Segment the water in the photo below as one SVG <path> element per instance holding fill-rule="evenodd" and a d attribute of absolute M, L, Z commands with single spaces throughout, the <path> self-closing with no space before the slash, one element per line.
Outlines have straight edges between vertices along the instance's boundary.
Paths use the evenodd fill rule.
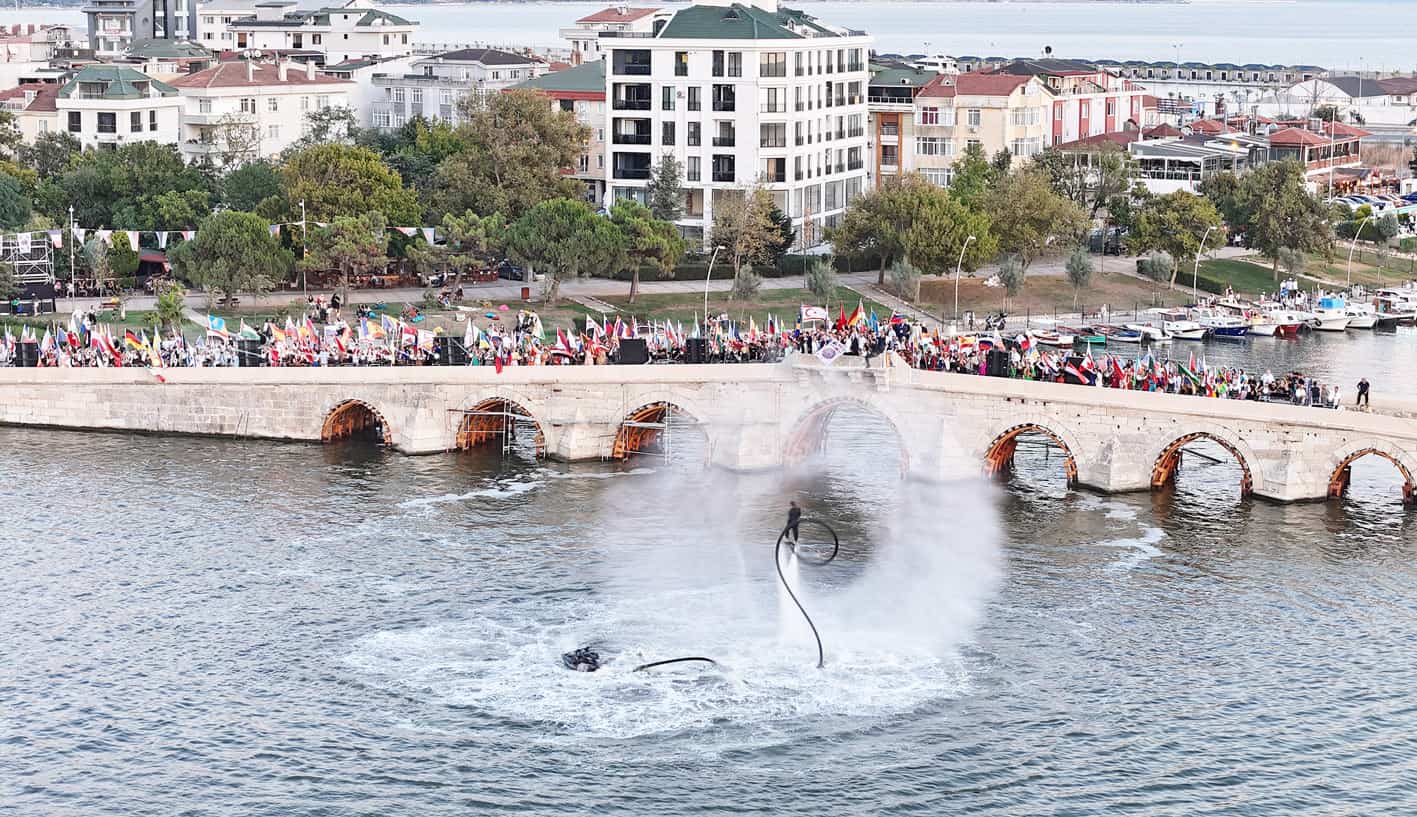
<path fill-rule="evenodd" d="M 1332 68 L 1417 70 L 1407 34 L 1417 26 L 1417 5 L 1403 0 L 1196 0 L 1189 3 L 1007 2 L 808 2 L 796 4 L 835 24 L 871 31 L 879 51 L 1009 57 L 1041 54 L 1046 45 L 1061 57 L 1290 64 L 1309 63 Z M 419 39 L 426 42 L 478 42 L 564 48 L 557 30 L 607 4 L 580 2 L 495 3 L 388 6 L 421 23 Z M 45 7 L 0 11 L 0 22 L 65 22 L 82 28 L 84 21 L 78 10 Z"/>
<path fill-rule="evenodd" d="M 357 443 L 331 446 L 0 429 L 8 533 L 0 544 L 0 709 L 0 813 L 35 815 L 698 814 L 727 812 L 789 814 L 1254 815 L 1411 813 L 1417 804 L 1410 678 L 1417 669 L 1417 581 L 1411 516 L 1401 510 L 1396 472 L 1384 462 L 1359 461 L 1348 500 L 1285 507 L 1239 498 L 1237 466 L 1188 455 L 1173 492 L 1107 497 L 1067 490 L 1058 452 L 1022 440 L 1013 476 L 1001 485 L 901 485 L 898 439 L 870 414 L 833 417 L 820 457 L 796 473 L 744 476 L 701 472 L 698 439 L 678 428 L 669 459 L 569 466 L 489 453 L 409 458 Z M 825 568 L 801 563 L 795 580 L 827 643 L 826 669 L 782 609 L 769 548 L 791 497 L 841 532 L 842 556 Z M 560 669 L 559 653 L 590 642 L 611 661 L 593 676 Z M 720 660 L 722 670 L 687 665 L 646 676 L 627 671 L 639 661 L 698 653 Z"/>

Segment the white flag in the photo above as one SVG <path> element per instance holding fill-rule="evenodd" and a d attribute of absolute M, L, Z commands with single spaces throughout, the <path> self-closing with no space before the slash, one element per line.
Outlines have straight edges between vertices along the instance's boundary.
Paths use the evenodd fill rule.
<path fill-rule="evenodd" d="M 56 249 L 62 248 L 62 230 L 48 230 L 47 233 L 52 247 Z"/>
<path fill-rule="evenodd" d="M 76 226 L 71 229 L 76 242 L 81 244 L 84 242 L 86 230 Z"/>
<path fill-rule="evenodd" d="M 110 230 L 99 229 L 95 231 L 98 238 L 100 240 L 110 247 L 112 246 L 112 241 L 111 237 L 112 231 Z"/>
<path fill-rule="evenodd" d="M 128 230 L 130 231 L 125 231 L 129 242 L 130 249 L 136 252 L 139 250 L 139 235 L 137 231 Z"/>
<path fill-rule="evenodd" d="M 160 249 L 165 249 L 167 245 L 168 231 L 157 231 L 157 236 Z"/>
<path fill-rule="evenodd" d="M 16 238 L 18 251 L 22 254 L 28 254 L 31 250 L 31 232 L 22 232 L 16 234 Z"/>
<path fill-rule="evenodd" d="M 425 227 L 420 229 L 426 242 L 432 246 L 435 242 L 435 227 Z"/>

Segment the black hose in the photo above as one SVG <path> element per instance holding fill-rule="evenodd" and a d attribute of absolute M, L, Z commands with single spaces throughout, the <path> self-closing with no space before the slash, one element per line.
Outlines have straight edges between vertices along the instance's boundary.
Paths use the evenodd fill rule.
<path fill-rule="evenodd" d="M 631 672 L 638 672 L 644 670 L 666 665 L 683 662 L 702 662 L 710 664 L 717 665 L 717 662 L 712 659 L 706 657 L 690 656 L 656 661 L 643 664 L 635 667 Z"/>
<path fill-rule="evenodd" d="M 780 555 L 781 546 L 791 527 L 786 527 L 780 534 L 774 549 L 775 564 L 780 582 L 809 625 L 815 640 L 818 652 L 817 668 L 824 668 L 824 649 L 820 635 L 814 623 L 793 590 L 788 583 L 782 570 Z M 811 524 L 825 529 L 832 538 L 833 546 L 830 555 L 821 560 L 811 560 L 806 563 L 823 566 L 833 561 L 839 553 L 839 540 L 834 530 L 826 523 L 815 520 L 801 519 L 798 524 Z"/>

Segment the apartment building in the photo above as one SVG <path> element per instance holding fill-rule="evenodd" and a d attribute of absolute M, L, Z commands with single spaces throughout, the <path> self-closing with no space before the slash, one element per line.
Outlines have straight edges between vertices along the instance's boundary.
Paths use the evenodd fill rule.
<path fill-rule="evenodd" d="M 345 3 L 314 9 L 303 9 L 293 0 L 267 0 L 255 4 L 254 15 L 234 19 L 226 28 L 233 36 L 229 47 L 277 52 L 308 52 L 318 55 L 325 64 L 367 57 L 392 57 L 410 54 L 418 23 L 376 8 L 367 0 L 349 0 Z"/>
<path fill-rule="evenodd" d="M 656 21 L 650 36 L 627 38 L 608 45 L 606 95 L 607 168 L 612 198 L 644 200 L 651 168 L 666 152 L 675 155 L 684 168 L 686 215 L 679 225 L 690 239 L 702 239 L 712 222 L 715 204 L 759 182 L 769 191 L 778 207 L 792 219 L 799 246 L 812 247 L 823 242 L 823 228 L 835 224 L 848 203 L 867 186 L 868 114 L 865 91 L 870 76 L 866 59 L 872 40 L 866 33 L 832 26 L 804 12 L 779 7 L 771 0 L 751 5 L 715 1 L 697 3 Z"/>
<path fill-rule="evenodd" d="M 1140 127 L 1144 120 L 1146 89 L 1134 82 L 1087 63 L 1060 59 L 1041 59 L 1037 60 L 1017 60 L 1000 67 L 994 74 L 1035 77 L 1041 81 L 1050 99 L 1048 144 L 1053 145 L 1101 134 L 1126 130 L 1130 121 L 1132 127 Z"/>
<path fill-rule="evenodd" d="M 77 138 L 85 148 L 111 149 L 121 144 L 143 141 L 177 144 L 183 102 L 176 89 L 129 67 L 116 65 L 95 64 L 86 66 L 58 91 L 55 102 L 57 125 Z"/>
<path fill-rule="evenodd" d="M 567 69 L 546 74 L 513 87 L 534 89 L 546 95 L 554 109 L 573 112 L 578 120 L 591 130 L 584 150 L 575 167 L 567 169 L 565 173 L 586 183 L 586 200 L 599 205 L 607 205 L 605 164 L 606 82 L 605 60 L 598 59 Z"/>
<path fill-rule="evenodd" d="M 210 0 L 197 5 L 198 27 L 198 36 L 194 38 L 204 46 L 215 51 L 232 50 L 242 50 L 248 47 L 249 34 L 243 32 L 240 41 L 231 27 L 236 21 L 256 17 L 257 6 L 269 0 Z M 289 12 L 313 12 L 325 7 L 329 0 L 295 0 L 294 4 L 284 9 Z"/>
<path fill-rule="evenodd" d="M 88 46 L 100 57 L 119 55 L 131 47 L 156 40 L 174 41 L 195 38 L 197 30 L 196 0 L 90 0 L 82 10 L 86 17 Z"/>
<path fill-rule="evenodd" d="M 69 26 L 59 25 L 14 24 L 0 28 L 0 88 L 8 88 L 18 85 L 26 78 L 46 71 L 51 60 L 63 49 L 73 48 L 73 31 Z"/>
<path fill-rule="evenodd" d="M 51 83 L 25 83 L 0 92 L 0 108 L 12 114 L 24 142 L 32 145 L 38 136 L 59 129 L 56 100 L 62 85 Z"/>
<path fill-rule="evenodd" d="M 1034 76 L 987 73 L 938 74 L 920 69 L 896 67 L 876 71 L 870 83 L 870 103 L 875 141 L 874 174 L 878 180 L 917 171 L 936 184 L 947 185 L 953 177 L 953 166 L 971 145 L 978 145 L 989 157 L 1004 150 L 1021 159 L 1031 157 L 1048 145 L 1048 116 L 1051 98 L 1042 82 Z"/>
<path fill-rule="evenodd" d="M 317 72 L 314 63 L 295 64 L 287 60 L 262 62 L 244 61 L 227 62 L 174 80 L 169 84 L 177 90 L 183 102 L 180 149 L 189 162 L 209 158 L 218 164 L 239 163 L 258 158 L 274 157 L 306 134 L 306 115 L 313 111 L 349 105 L 348 92 L 354 83 Z"/>
<path fill-rule="evenodd" d="M 604 58 L 605 44 L 614 44 L 618 39 L 651 36 L 655 17 L 661 10 L 656 8 L 635 8 L 623 6 L 610 7 L 578 19 L 573 26 L 561 29 L 560 36 L 571 44 L 571 64 L 576 65 Z"/>
<path fill-rule="evenodd" d="M 428 120 L 456 122 L 458 102 L 465 96 L 496 93 L 544 73 L 548 66 L 536 57 L 493 48 L 473 48 L 448 52 L 412 62 L 410 72 L 401 74 L 375 74 L 372 79 L 374 98 L 371 103 L 369 124 L 375 128 L 390 129 L 402 127 L 408 120 L 420 116 Z"/>

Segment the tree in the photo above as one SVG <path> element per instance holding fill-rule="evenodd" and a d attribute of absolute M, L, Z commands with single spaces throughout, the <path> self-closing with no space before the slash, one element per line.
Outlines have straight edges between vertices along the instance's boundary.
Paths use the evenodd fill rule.
<path fill-rule="evenodd" d="M 76 224 L 81 227 L 130 226 L 119 222 L 117 215 L 126 206 L 131 206 L 141 197 L 164 192 L 211 191 L 209 180 L 197 169 L 186 164 L 175 146 L 148 141 L 127 143 L 114 150 L 91 151 L 77 156 L 60 175 L 41 181 L 36 194 L 40 210 L 56 223 L 68 223 L 68 207 L 73 206 Z"/>
<path fill-rule="evenodd" d="M 1154 197 L 1145 202 L 1137 213 L 1127 240 L 1130 251 L 1138 255 L 1151 250 L 1163 250 L 1174 258 L 1193 258 L 1206 249 L 1224 246 L 1221 215 L 1208 199 L 1183 191 L 1175 191 L 1166 195 Z M 1169 287 L 1175 288 L 1174 272 Z"/>
<path fill-rule="evenodd" d="M 20 181 L 5 173 L 0 173 L 0 228 L 15 230 L 21 228 L 30 220 L 30 199 L 24 194 Z"/>
<path fill-rule="evenodd" d="M 1016 255 L 1009 254 L 1005 256 L 1000 263 L 997 277 L 1005 292 L 1003 310 L 1008 311 L 1008 298 L 1016 296 L 1022 291 L 1026 274 L 1026 267 Z"/>
<path fill-rule="evenodd" d="M 901 260 L 893 264 L 890 270 L 891 291 L 898 297 L 909 302 L 918 301 L 920 288 L 920 271 L 907 261 Z"/>
<path fill-rule="evenodd" d="M 211 215 L 202 221 L 194 239 L 180 244 L 169 253 L 174 272 L 180 278 L 207 291 L 209 300 L 217 292 L 227 299 L 242 291 L 257 293 L 269 290 L 275 283 L 287 277 L 294 263 L 293 257 L 269 231 L 267 222 L 257 215 L 236 211 L 225 211 Z"/>
<path fill-rule="evenodd" d="M 974 209 L 980 205 L 1000 175 L 998 171 L 988 160 L 981 146 L 977 142 L 966 146 L 965 152 L 955 164 L 953 177 L 949 187 L 951 194 L 968 208 Z"/>
<path fill-rule="evenodd" d="M 115 223 L 140 231 L 151 231 L 193 228 L 211 213 L 210 196 L 205 190 L 183 190 L 141 195 L 120 205 L 114 212 Z"/>
<path fill-rule="evenodd" d="M 337 143 L 327 143 L 305 148 L 289 158 L 282 168 L 286 200 L 293 216 L 298 216 L 298 201 L 305 203 L 305 216 L 308 221 L 331 222 L 338 217 L 348 217 L 377 212 L 384 218 L 385 224 L 395 226 L 414 226 L 421 222 L 421 208 L 414 193 L 403 186 L 401 178 L 371 150 Z"/>
<path fill-rule="evenodd" d="M 1282 269 L 1289 275 L 1297 278 L 1303 274 L 1307 265 L 1307 255 L 1301 251 L 1286 247 L 1279 250 L 1279 263 Z"/>
<path fill-rule="evenodd" d="M 734 271 L 734 280 L 738 279 L 745 266 L 770 263 L 772 250 L 779 236 L 777 226 L 772 220 L 773 201 L 770 194 L 760 186 L 728 194 L 715 203 L 710 239 L 713 245 L 722 246 Z"/>
<path fill-rule="evenodd" d="M 1074 289 L 1074 310 L 1077 309 L 1080 291 L 1088 286 L 1093 270 L 1092 260 L 1085 246 L 1079 245 L 1070 255 L 1065 266 L 1065 271 L 1068 279 Z"/>
<path fill-rule="evenodd" d="M 1030 165 L 1046 175 L 1054 191 L 1083 208 L 1093 220 L 1116 197 L 1126 195 L 1133 186 L 1135 174 L 1135 163 L 1126 150 L 1112 143 L 1107 143 L 1083 153 L 1070 152 L 1066 154 L 1051 148 L 1036 155 Z"/>
<path fill-rule="evenodd" d="M 1332 237 L 1327 221 L 1329 214 L 1326 207 L 1308 192 L 1304 185 L 1304 165 L 1294 160 L 1267 163 L 1250 171 L 1240 179 L 1238 205 L 1246 214 L 1246 239 L 1248 244 L 1272 261 L 1274 280 L 1279 278 L 1279 250 L 1286 246 L 1308 252 L 1331 253 Z"/>
<path fill-rule="evenodd" d="M 733 282 L 730 296 L 735 300 L 747 300 L 756 296 L 760 289 L 762 280 L 751 263 L 744 266 Z"/>
<path fill-rule="evenodd" d="M 997 175 L 1001 175 L 1010 172 L 1013 158 L 1012 153 L 1006 148 L 1002 148 L 996 152 L 990 161 L 991 166 Z"/>
<path fill-rule="evenodd" d="M 455 271 L 454 287 L 461 286 L 461 275 L 482 257 L 502 245 L 507 228 L 505 220 L 498 214 L 483 218 L 469 211 L 461 215 L 445 214 L 439 227 L 445 243 L 431 245 L 421 242 L 413 245 L 409 255 L 419 270 L 428 273 L 447 273 L 450 269 Z"/>
<path fill-rule="evenodd" d="M 1176 273 L 1177 265 L 1173 256 L 1164 251 L 1156 251 L 1142 260 L 1141 266 L 1143 273 L 1157 283 L 1174 282 Z"/>
<path fill-rule="evenodd" d="M 1049 244 L 1056 240 L 1077 239 L 1087 227 L 1088 217 L 1079 206 L 1055 193 L 1043 172 L 1031 169 L 1001 177 L 984 199 L 984 207 L 990 218 L 1000 251 L 1015 256 L 1025 270 Z"/>
<path fill-rule="evenodd" d="M 640 273 L 642 266 L 649 266 L 656 271 L 658 277 L 671 277 L 686 248 L 686 243 L 673 223 L 654 217 L 649 209 L 632 200 L 623 200 L 616 203 L 611 214 L 612 221 L 621 232 L 624 244 L 626 260 L 631 272 L 629 302 L 633 304 L 638 294 Z"/>
<path fill-rule="evenodd" d="M 1198 187 L 1198 192 L 1209 200 L 1221 215 L 1225 223 L 1233 234 L 1243 234 L 1248 222 L 1249 213 L 1242 201 L 1240 179 L 1234 172 L 1224 172 L 1209 176 L 1202 180 Z"/>
<path fill-rule="evenodd" d="M 350 144 L 358 135 L 357 116 L 353 108 L 348 106 L 334 106 L 310 111 L 304 115 L 304 135 L 287 149 L 283 155 L 288 156 L 303 152 L 310 147 L 327 144 Z"/>
<path fill-rule="evenodd" d="M 19 128 L 15 115 L 7 110 L 0 110 L 0 151 L 7 157 L 17 156 L 18 149 L 24 144 L 24 138 Z"/>
<path fill-rule="evenodd" d="M 507 234 L 507 249 L 514 258 L 547 275 L 546 293 L 547 303 L 555 305 L 561 283 L 591 272 L 612 270 L 624 263 L 624 237 L 609 219 L 599 216 L 589 204 L 580 200 L 561 198 L 543 202 L 531 208 L 511 226 Z"/>
<path fill-rule="evenodd" d="M 509 219 L 516 219 L 541 202 L 557 198 L 578 198 L 584 195 L 583 183 L 563 175 L 562 170 L 576 165 L 591 133 L 571 112 L 553 108 L 546 96 L 532 89 L 514 89 L 505 93 L 470 94 L 459 104 L 459 135 L 467 147 L 445 158 L 434 174 L 430 196 L 435 212 L 461 212 L 469 210 L 482 216 L 500 212 Z"/>
<path fill-rule="evenodd" d="M 244 164 L 228 173 L 221 182 L 221 198 L 230 209 L 249 212 L 254 211 L 261 202 L 270 197 L 281 195 L 281 178 L 279 172 L 270 162 L 263 160 L 256 160 Z"/>
<path fill-rule="evenodd" d="M 844 215 L 839 226 L 828 234 L 838 251 L 859 257 L 875 255 L 880 262 L 878 284 L 884 284 L 886 270 L 896 259 L 907 258 L 917 267 L 929 271 L 953 270 L 961 250 L 969 242 L 963 265 L 971 270 L 993 255 L 996 248 L 986 215 L 965 205 L 952 193 L 932 184 L 918 174 L 908 174 L 887 180 L 874 190 L 854 200 Z"/>
<path fill-rule="evenodd" d="M 1326 122 L 1335 122 L 1339 120 L 1340 116 L 1337 106 L 1330 104 L 1315 107 L 1312 116 Z"/>
<path fill-rule="evenodd" d="M 0 262 L 0 300 L 8 301 L 14 297 L 20 291 L 14 274 L 13 268 L 9 263 Z"/>
<path fill-rule="evenodd" d="M 680 163 L 672 153 L 665 152 L 658 163 L 651 169 L 646 191 L 650 211 L 656 219 L 673 222 L 681 218 L 684 210 L 684 194 L 682 186 L 682 171 Z"/>
<path fill-rule="evenodd" d="M 185 301 L 186 292 L 181 285 L 175 282 L 169 282 L 164 285 L 159 293 L 155 303 L 155 312 L 160 326 L 164 329 L 176 330 L 181 326 L 184 320 L 186 306 Z"/>
<path fill-rule="evenodd" d="M 341 301 L 348 303 L 351 277 L 368 274 L 388 262 L 385 253 L 388 245 L 387 224 L 382 211 L 374 210 L 357 216 L 337 216 L 328 224 L 312 232 L 306 257 L 300 261 L 300 267 L 307 273 L 334 270 L 339 274 Z"/>
<path fill-rule="evenodd" d="M 806 288 L 816 297 L 825 301 L 834 297 L 838 286 L 838 282 L 835 269 L 829 258 L 818 256 L 813 256 L 807 260 L 805 267 Z"/>
<path fill-rule="evenodd" d="M 426 194 L 431 189 L 434 176 L 440 163 L 449 157 L 467 148 L 467 143 L 455 125 L 444 121 L 430 121 L 421 116 L 415 116 L 404 126 L 390 133 L 374 129 L 360 130 L 355 144 L 377 150 L 391 167 L 398 171 L 405 183 Z"/>
<path fill-rule="evenodd" d="M 78 138 L 66 131 L 48 131 L 38 135 L 32 144 L 22 145 L 18 152 L 18 157 L 21 162 L 35 171 L 40 177 L 51 178 L 61 174 L 82 151 L 82 146 Z"/>
<path fill-rule="evenodd" d="M 115 277 L 119 279 L 120 285 L 126 288 L 131 288 L 135 283 L 134 279 L 140 263 L 139 254 L 136 247 L 131 245 L 127 233 L 122 231 L 115 231 L 110 237 L 112 245 L 108 254 L 110 267 Z"/>
<path fill-rule="evenodd" d="M 773 265 L 780 267 L 784 257 L 791 249 L 796 240 L 796 236 L 791 217 L 784 213 L 774 204 L 769 213 L 769 218 L 776 227 L 776 235 L 769 249 L 770 258 Z"/>

